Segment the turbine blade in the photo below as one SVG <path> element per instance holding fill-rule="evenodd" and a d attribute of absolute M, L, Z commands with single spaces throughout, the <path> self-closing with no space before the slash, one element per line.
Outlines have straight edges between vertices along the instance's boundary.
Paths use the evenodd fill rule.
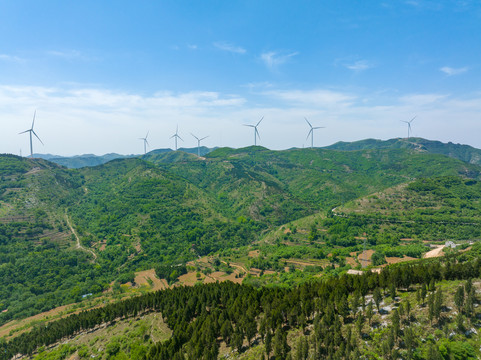
<path fill-rule="evenodd" d="M 42 141 L 35 132 L 35 131 L 32 130 L 32 132 L 42 144 L 43 146 L 44 144 Z"/>
<path fill-rule="evenodd" d="M 147 140 L 148 139 L 145 139 L 145 143 L 149 146 L 149 144 Z"/>
<path fill-rule="evenodd" d="M 254 127 L 256 127 L 254 125 L 244 124 L 243 125 L 243 126 Z"/>
<path fill-rule="evenodd" d="M 324 128 L 326 127 L 314 127 L 311 129 L 319 129 Z"/>
<path fill-rule="evenodd" d="M 255 132 L 259 139 L 260 139 L 260 135 L 257 129 L 257 127 L 255 127 Z"/>
<path fill-rule="evenodd" d="M 29 130 L 31 129 L 18 133 L 21 134 L 26 133 L 32 130 Z"/>
<path fill-rule="evenodd" d="M 184 141 L 181 137 L 177 135 L 177 136 L 180 140 Z"/>
<path fill-rule="evenodd" d="M 304 117 L 306 121 L 309 125 L 312 129 L 312 125 L 311 124 L 306 117 Z"/>
<path fill-rule="evenodd" d="M 310 130 L 311 131 L 309 131 L 307 136 L 306 139 L 307 140 L 313 131 L 312 127 Z"/>
<path fill-rule="evenodd" d="M 256 126 L 256 127 L 260 124 L 264 117 L 264 115 L 259 121 Z"/>
<path fill-rule="evenodd" d="M 206 136 L 202 138 L 199 140 L 203 140 L 209 137 L 210 136 Z"/>
<path fill-rule="evenodd" d="M 32 123 L 32 125 L 31 129 L 35 128 L 34 127 L 34 123 L 36 115 L 36 111 L 35 109 Z"/>
<path fill-rule="evenodd" d="M 191 135 L 199 141 L 199 138 L 193 134 L 191 132 Z"/>
<path fill-rule="evenodd" d="M 145 139 L 147 139 L 147 138 L 149 134 L 149 130 L 146 135 Z"/>

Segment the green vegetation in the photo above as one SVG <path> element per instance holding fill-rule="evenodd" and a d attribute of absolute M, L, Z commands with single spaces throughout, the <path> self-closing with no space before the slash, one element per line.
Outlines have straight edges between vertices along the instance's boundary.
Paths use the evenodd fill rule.
<path fill-rule="evenodd" d="M 450 142 L 446 144 L 439 141 L 434 141 L 421 138 L 397 138 L 385 141 L 372 139 L 368 139 L 349 143 L 343 142 L 339 142 L 325 148 L 330 149 L 349 151 L 376 149 L 409 149 L 421 152 L 427 152 L 435 154 L 440 154 L 474 164 L 481 165 L 481 150 L 472 147 L 468 145 L 454 144 Z"/>
<path fill-rule="evenodd" d="M 315 149 L 272 151 L 259 147 L 214 150 L 202 158 L 182 152 L 154 151 L 140 158 L 118 159 L 96 167 L 69 170 L 45 160 L 0 155 L 0 325 L 63 305 L 90 301 L 101 308 L 49 323 L 42 321 L 32 328 L 26 323 L 0 342 L 6 351 L 30 354 L 35 350 L 39 359 L 62 358 L 75 353 L 82 358 L 93 355 L 108 358 L 215 358 L 226 355 L 225 348 L 242 358 L 268 356 L 275 358 L 381 358 L 467 358 L 478 355 L 477 334 L 466 334 L 475 324 L 477 298 L 472 289 L 477 286 L 459 281 L 479 278 L 479 246 L 475 241 L 481 237 L 481 167 L 433 152 L 448 151 L 420 151 L 421 142 L 413 138 L 411 145 L 390 144 L 387 148 L 350 151 Z M 128 321 L 140 326 L 134 337 L 120 332 L 97 341 L 59 346 L 51 351 L 43 348 L 65 336 L 82 336 L 81 331 Z M 444 250 L 444 258 L 420 260 L 432 245 L 440 245 L 452 239 L 459 247 Z M 411 259 L 407 264 L 391 265 L 381 272 L 352 277 L 344 275 L 348 269 L 381 266 Z M 142 319 L 160 313 L 169 331 L 155 336 L 155 326 Z M 163 278 L 172 288 L 160 293 L 147 293 L 150 288 L 164 288 Z M 103 300 L 141 295 L 110 305 Z M 244 284 L 203 284 L 228 279 Z M 417 315 L 409 316 L 410 306 L 416 306 Z M 419 343 L 422 334 L 436 335 Z M 189 289 L 178 285 L 199 284 Z M 458 312 L 451 315 L 445 304 Z M 368 298 L 379 299 L 369 306 Z M 387 308 L 387 318 L 379 306 Z M 146 278 L 136 275 L 145 270 Z"/>
<path fill-rule="evenodd" d="M 222 344 L 236 354 L 252 351 L 268 358 L 283 359 L 290 357 L 356 359 L 364 357 L 396 359 L 400 358 L 427 359 L 475 358 L 480 354 L 476 346 L 480 339 L 476 331 L 469 330 L 478 320 L 473 304 L 478 302 L 473 280 L 481 275 L 481 246 L 477 245 L 473 251 L 457 257 L 453 256 L 411 264 L 406 264 L 384 269 L 380 274 L 368 272 L 361 276 L 343 276 L 322 281 L 311 281 L 295 288 L 265 287 L 257 289 L 247 285 L 238 285 L 228 282 L 189 287 L 180 287 L 144 295 L 49 323 L 45 327 L 34 329 L 0 345 L 0 358 L 8 359 L 15 354 L 31 355 L 39 347 L 53 344 L 67 336 L 75 336 L 103 324 L 114 324 L 137 318 L 152 319 L 151 314 L 160 314 L 173 333 L 166 339 L 153 342 L 144 319 L 132 328 L 134 336 L 109 338 L 106 346 L 96 350 L 81 344 L 59 346 L 55 352 L 63 357 L 75 351 L 85 359 L 91 355 L 120 356 L 124 358 L 137 357 L 139 351 L 149 359 L 217 359 Z M 454 320 L 449 311 L 455 303 L 460 314 Z M 296 333 L 295 341 L 287 339 Z M 41 351 L 38 358 L 47 358 Z"/>

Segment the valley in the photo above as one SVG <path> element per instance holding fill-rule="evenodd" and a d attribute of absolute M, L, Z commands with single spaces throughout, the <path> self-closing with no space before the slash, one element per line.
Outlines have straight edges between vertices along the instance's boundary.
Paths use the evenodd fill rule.
<path fill-rule="evenodd" d="M 153 152 L 139 158 L 115 159 L 99 166 L 68 169 L 47 160 L 0 155 L 0 349 L 10 350 L 14 343 L 18 346 L 42 326 L 53 329 L 85 314 L 101 314 L 99 320 L 82 320 L 81 331 L 62 330 L 62 342 L 52 333 L 41 348 L 29 347 L 28 355 L 39 359 L 99 356 L 103 358 L 260 358 L 269 354 L 277 358 L 323 358 L 329 354 L 344 358 L 354 357 L 354 345 L 348 352 L 319 328 L 319 321 L 336 327 L 337 337 L 372 344 L 356 349 L 364 356 L 370 353 L 424 358 L 433 344 L 443 359 L 441 344 L 450 351 L 477 322 L 479 263 L 481 228 L 481 167 L 473 160 L 465 161 L 453 155 L 453 145 L 429 147 L 429 143 L 414 139 L 419 146 L 407 147 L 388 142 L 374 145 L 350 145 L 351 149 L 294 149 L 276 152 L 258 146 L 239 149 L 219 148 L 201 157 L 181 152 Z M 166 313 L 153 298 L 166 293 L 181 297 L 196 294 L 204 299 L 214 296 L 203 311 L 197 304 L 181 319 L 178 312 L 187 311 L 180 302 Z M 195 327 L 213 321 L 220 322 L 230 318 L 231 333 L 222 335 L 221 326 L 211 326 L 212 336 L 198 349 Z M 426 285 L 434 298 L 440 288 L 444 294 L 442 311 L 434 325 L 425 299 L 418 296 Z M 243 295 L 254 301 L 253 308 L 243 310 L 255 329 L 225 313 Z M 405 308 L 407 303 L 417 307 L 416 321 L 403 311 L 398 333 L 390 340 L 394 309 Z M 431 341 L 416 344 L 411 353 L 405 342 L 410 331 L 420 335 L 437 329 L 442 332 Z M 380 288 L 386 311 L 368 309 L 369 301 Z M 467 286 L 462 307 L 454 314 L 454 294 L 460 285 Z M 290 300 L 314 291 L 313 302 L 307 309 Z M 265 341 L 266 329 L 285 347 L 270 351 Z M 263 296 L 279 300 L 278 309 L 287 308 L 277 321 L 271 318 L 278 311 L 263 300 Z M 468 352 L 477 356 L 477 334 L 471 332 Z M 418 273 L 421 268 L 431 269 L 427 280 Z M 333 301 L 332 313 L 319 309 Z M 389 354 L 383 349 L 383 341 L 391 342 Z M 464 309 L 470 291 L 472 307 Z M 217 294 L 228 292 L 232 303 Z M 324 293 L 329 288 L 337 295 L 333 298 Z M 463 328 L 454 320 L 462 314 Z M 190 341 L 178 331 L 191 333 Z M 408 282 L 403 274 L 413 274 Z"/>

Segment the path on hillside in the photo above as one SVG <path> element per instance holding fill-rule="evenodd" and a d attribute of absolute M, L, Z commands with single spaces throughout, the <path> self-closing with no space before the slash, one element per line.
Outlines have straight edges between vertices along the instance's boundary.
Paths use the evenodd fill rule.
<path fill-rule="evenodd" d="M 66 210 L 65 218 L 66 217 L 67 224 L 72 232 L 76 239 L 76 248 L 91 253 L 93 256 L 94 257 L 93 262 L 95 262 L 97 258 L 97 256 L 93 250 L 89 249 L 86 248 L 81 245 L 80 240 L 77 234 L 71 224 Z"/>
<path fill-rule="evenodd" d="M 424 258 L 431 258 L 438 257 L 444 255 L 443 252 L 442 252 L 445 246 L 446 245 L 442 245 L 438 247 L 432 250 L 431 250 L 425 254 L 424 253 Z"/>

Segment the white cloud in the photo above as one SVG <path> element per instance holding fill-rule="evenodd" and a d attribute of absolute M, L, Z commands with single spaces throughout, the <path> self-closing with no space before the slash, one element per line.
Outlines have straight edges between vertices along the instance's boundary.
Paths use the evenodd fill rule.
<path fill-rule="evenodd" d="M 229 52 L 241 54 L 245 54 L 246 52 L 247 51 L 243 48 L 239 46 L 237 46 L 227 42 L 216 42 L 215 41 L 214 46 L 221 50 L 227 51 Z"/>
<path fill-rule="evenodd" d="M 198 48 L 199 47 L 195 44 L 187 44 L 187 47 L 191 50 L 197 50 Z"/>
<path fill-rule="evenodd" d="M 458 75 L 464 73 L 468 71 L 468 68 L 466 67 L 458 68 L 454 68 L 446 66 L 442 67 L 439 70 L 449 76 Z"/>
<path fill-rule="evenodd" d="M 449 97 L 444 94 L 411 94 L 405 95 L 400 97 L 399 99 L 401 103 L 408 104 L 419 107 L 436 105 L 440 102 L 447 99 Z"/>
<path fill-rule="evenodd" d="M 261 59 L 268 68 L 273 69 L 280 65 L 285 63 L 291 58 L 299 54 L 297 53 L 299 52 L 294 52 L 287 54 L 282 54 L 278 52 L 272 51 L 268 52 L 265 52 L 260 55 Z"/>
<path fill-rule="evenodd" d="M 276 90 L 263 92 L 264 94 L 278 99 L 290 106 L 297 104 L 308 105 L 314 108 L 330 106 L 346 106 L 352 103 L 357 98 L 346 93 L 336 92 L 329 90 L 317 89 L 319 90 Z"/>
<path fill-rule="evenodd" d="M 360 60 L 350 64 L 346 64 L 345 67 L 350 70 L 357 72 L 359 72 L 367 70 L 374 67 L 374 65 L 365 60 Z"/>
<path fill-rule="evenodd" d="M 0 60 L 2 61 L 13 62 L 20 63 L 25 61 L 26 60 L 19 57 L 5 54 L 0 54 Z"/>
<path fill-rule="evenodd" d="M 387 94 L 367 94 L 362 92 L 326 89 L 278 89 L 273 83 L 268 86 L 245 90 L 246 92 L 257 91 L 252 102 L 240 94 L 225 94 L 209 91 L 196 91 L 181 93 L 162 91 L 148 95 L 88 87 L 55 88 L 51 87 L 17 86 L 0 85 L 0 127 L 0 153 L 9 152 L 18 154 L 21 147 L 25 155 L 29 149 L 28 137 L 17 135 L 31 124 L 33 112 L 37 109 L 36 131 L 46 146 L 35 142 L 34 151 L 64 155 L 88 153 L 141 153 L 143 149 L 142 141 L 136 140 L 148 131 L 151 149 L 173 147 L 170 137 L 178 123 L 180 135 L 185 139 L 181 146 L 195 147 L 195 140 L 186 135 L 190 132 L 210 137 L 205 141 L 205 146 L 220 146 L 241 147 L 250 145 L 253 140 L 250 130 L 241 124 L 258 121 L 261 116 L 265 117 L 260 127 L 261 145 L 274 149 L 307 146 L 306 136 L 309 129 L 303 118 L 307 116 L 314 126 L 326 126 L 315 137 L 315 146 L 324 146 L 339 141 L 353 141 L 368 138 L 386 139 L 406 136 L 404 124 L 400 120 L 408 120 L 417 115 L 411 135 L 446 141 L 459 142 L 481 147 L 481 142 L 477 135 L 481 130 L 479 115 L 481 111 L 481 93 L 467 98 L 456 97 L 449 94 L 423 93 L 399 95 Z"/>

